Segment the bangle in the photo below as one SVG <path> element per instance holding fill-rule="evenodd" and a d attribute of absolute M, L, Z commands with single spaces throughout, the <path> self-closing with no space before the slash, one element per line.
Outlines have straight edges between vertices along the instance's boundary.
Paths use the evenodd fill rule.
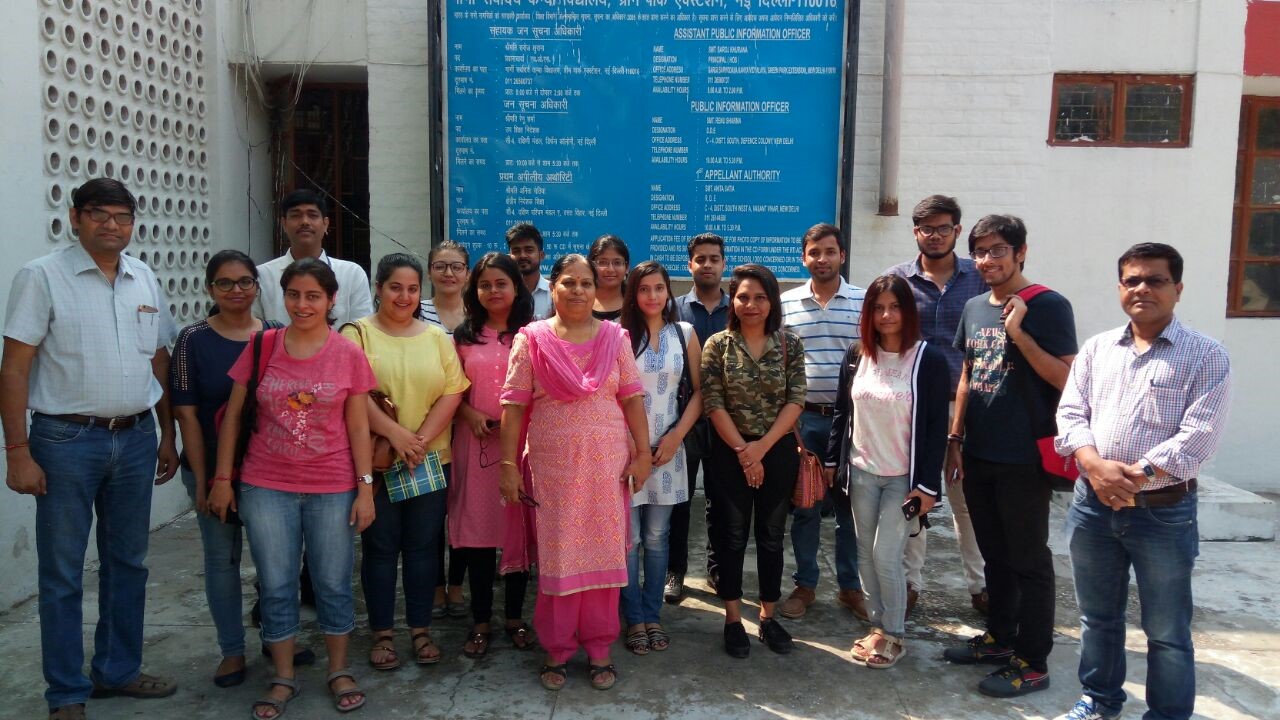
<path fill-rule="evenodd" d="M 518 464 L 514 461 L 504 459 L 500 461 L 500 465 L 510 466 L 512 467 L 519 468 Z"/>
<path fill-rule="evenodd" d="M 950 433 L 947 437 L 948 442 L 949 441 L 959 442 L 963 443 L 965 439 L 963 435 L 958 434 L 954 433 Z"/>
<path fill-rule="evenodd" d="M 229 476 L 223 475 L 217 475 L 211 479 L 210 483 L 213 484 L 220 482 L 229 482 L 233 479 Z"/>
<path fill-rule="evenodd" d="M 7 452 L 29 446 L 29 441 L 23 441 L 5 445 L 5 451 Z"/>

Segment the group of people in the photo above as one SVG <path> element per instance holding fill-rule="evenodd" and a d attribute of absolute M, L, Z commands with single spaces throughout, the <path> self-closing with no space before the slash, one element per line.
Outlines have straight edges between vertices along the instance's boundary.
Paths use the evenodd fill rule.
<path fill-rule="evenodd" d="M 848 240 L 835 225 L 815 224 L 799 241 L 808 281 L 784 293 L 769 267 L 740 264 L 724 292 L 726 242 L 712 233 L 688 241 L 690 292 L 676 297 L 668 269 L 653 260 L 632 265 L 627 243 L 612 234 L 555 261 L 544 279 L 542 235 L 526 222 L 507 231 L 508 253 L 489 252 L 473 264 L 464 245 L 443 241 L 426 260 L 400 252 L 379 259 L 371 286 L 364 269 L 323 252 L 329 216 L 324 196 L 302 189 L 281 199 L 280 222 L 291 249 L 263 266 L 235 249 L 214 254 L 205 271 L 211 314 L 177 333 L 154 273 L 127 253 L 136 201 L 122 183 L 96 178 L 76 189 L 69 218 L 79 241 L 25 265 L 12 282 L 0 379 L 9 487 L 36 496 L 42 657 L 51 719 L 83 719 L 89 696 L 166 697 L 176 682 L 140 672 L 151 487 L 180 473 L 196 507 L 204 553 L 205 590 L 222 658 L 212 678 L 222 688 L 246 681 L 240 560 L 246 535 L 256 570 L 262 646 L 275 674 L 251 713 L 261 720 L 282 716 L 299 689 L 296 668 L 317 658 L 295 642 L 303 597 L 315 604 L 335 710 L 351 712 L 367 703 L 347 656 L 354 618 L 355 534 L 375 671 L 440 661 L 431 621 L 445 615 L 472 616 L 462 654 L 482 658 L 492 643 L 495 578 L 503 576 L 505 637 L 518 651 L 542 646 L 541 684 L 556 691 L 568 680 L 568 660 L 584 648 L 591 686 L 608 690 L 619 676 L 610 654 L 616 639 L 637 656 L 667 650 L 660 609 L 686 595 L 691 500 L 701 473 L 707 503 L 707 580 L 724 607 L 724 651 L 738 659 L 751 654 L 742 606 L 747 538 L 756 539 L 759 640 L 776 654 L 794 649 L 780 618 L 800 618 L 817 599 L 821 518 L 834 516 L 837 600 L 868 627 L 851 646 L 851 661 L 871 669 L 890 669 L 907 654 L 905 624 L 923 589 L 927 517 L 945 499 L 955 521 L 970 604 L 987 618 L 987 632 L 943 653 L 951 663 L 997 665 L 976 687 L 987 696 L 1016 697 L 1048 687 L 1055 599 L 1048 526 L 1054 452 L 1075 460 L 1070 550 L 1082 620 L 1081 699 L 1063 718 L 1115 718 L 1124 702 L 1124 617 L 1130 566 L 1136 572 L 1149 642 L 1148 718 L 1189 718 L 1195 701 L 1190 578 L 1196 552 L 1196 474 L 1217 446 L 1229 392 L 1229 362 L 1222 346 L 1177 321 L 1183 258 L 1168 244 L 1136 244 L 1118 259 L 1118 292 L 1129 323 L 1077 346 L 1071 304 L 1023 275 L 1028 230 L 1016 216 L 987 215 L 968 234 L 968 259 L 956 253 L 962 211 L 953 197 L 930 195 L 912 213 L 917 255 L 858 289 L 843 278 Z M 81 637 L 82 562 L 94 512 L 101 565 L 100 616 L 89 678 L 84 676 Z M 816 455 L 828 491 L 808 508 L 792 501 L 806 452 Z M 790 516 L 795 573 L 783 599 L 784 541 Z M 396 638 L 399 571 L 409 643 Z M 524 599 L 536 568 L 536 597 L 530 625 Z"/>

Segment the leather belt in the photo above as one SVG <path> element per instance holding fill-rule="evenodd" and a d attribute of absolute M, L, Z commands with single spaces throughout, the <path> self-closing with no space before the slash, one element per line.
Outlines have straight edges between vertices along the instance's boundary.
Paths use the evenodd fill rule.
<path fill-rule="evenodd" d="M 114 417 L 109 418 L 76 414 L 45 415 L 51 419 L 95 427 L 102 427 L 113 431 L 131 428 L 150 415 L 150 411 L 146 410 L 134 415 Z"/>
<path fill-rule="evenodd" d="M 1161 507 L 1173 505 L 1179 502 L 1189 493 L 1197 490 L 1197 482 L 1195 478 L 1155 490 L 1136 493 L 1134 500 L 1134 507 Z"/>
<path fill-rule="evenodd" d="M 835 410 L 835 404 L 824 404 L 814 403 L 806 401 L 804 404 L 804 410 L 822 415 L 824 417 L 833 417 Z"/>

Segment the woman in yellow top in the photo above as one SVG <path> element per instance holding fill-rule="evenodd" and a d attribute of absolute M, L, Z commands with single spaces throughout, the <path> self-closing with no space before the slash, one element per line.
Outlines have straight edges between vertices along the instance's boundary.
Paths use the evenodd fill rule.
<path fill-rule="evenodd" d="M 363 347 L 377 381 L 377 389 L 387 394 L 397 406 L 398 423 L 370 404 L 369 421 L 371 431 L 389 439 L 399 461 L 383 475 L 385 482 L 375 494 L 376 519 L 362 534 L 362 582 L 373 640 L 369 661 L 376 670 L 391 670 L 401 665 L 393 640 L 397 563 L 402 560 L 407 625 L 410 629 L 414 659 L 419 665 L 439 662 L 440 651 L 430 634 L 433 593 L 439 571 L 438 545 L 445 516 L 452 419 L 470 382 L 463 373 L 454 345 L 444 331 L 421 320 L 420 306 L 423 269 L 417 258 L 397 252 L 380 259 L 375 275 L 377 312 L 342 328 L 342 333 Z"/>

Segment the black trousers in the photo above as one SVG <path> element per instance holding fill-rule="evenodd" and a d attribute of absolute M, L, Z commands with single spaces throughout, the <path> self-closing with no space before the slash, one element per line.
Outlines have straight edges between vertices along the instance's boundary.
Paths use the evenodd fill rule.
<path fill-rule="evenodd" d="M 1045 663 L 1052 648 L 1055 608 L 1055 577 L 1052 554 L 1048 546 L 1049 505 L 1051 489 L 1037 465 L 994 463 L 965 454 L 963 488 L 978 545 L 985 561 L 985 575 L 989 599 L 988 630 L 1000 644 L 1012 647 L 1016 655 L 1040 671 L 1046 671 Z"/>
<path fill-rule="evenodd" d="M 783 550 L 787 518 L 791 509 L 790 503 L 799 467 L 798 448 L 793 435 L 787 434 L 773 446 L 763 459 L 764 479 L 760 488 L 750 488 L 734 451 L 713 432 L 705 485 L 709 504 L 708 532 L 717 563 L 717 595 L 723 600 L 739 600 L 743 595 L 743 569 L 748 533 L 754 529 L 760 596 L 762 602 L 775 602 L 780 598 L 784 559 Z M 748 442 L 757 438 L 745 436 Z"/>
<path fill-rule="evenodd" d="M 668 572 L 683 575 L 688 573 L 688 548 L 691 517 L 691 502 L 677 503 L 673 508 L 669 538 Z M 705 420 L 699 420 L 689 434 L 701 433 L 702 440 L 696 443 L 687 437 L 685 445 L 688 473 L 688 495 L 691 499 L 695 493 L 697 476 L 700 465 L 706 473 L 707 459 L 704 455 L 707 451 L 707 434 L 713 431 Z M 708 577 L 716 577 L 716 560 L 714 551 L 708 540 L 707 547 L 707 569 Z M 706 518 L 709 527 L 710 508 L 711 502 L 708 496 L 705 506 Z"/>
<path fill-rule="evenodd" d="M 494 587 L 497 565 L 497 550 L 493 548 L 451 548 L 451 569 L 459 566 L 459 573 L 466 572 L 469 579 L 471 595 L 470 601 L 474 623 L 489 623 L 493 612 Z M 505 616 L 506 620 L 517 620 L 523 618 L 524 603 L 529 577 L 528 572 L 508 573 L 504 576 Z"/>

